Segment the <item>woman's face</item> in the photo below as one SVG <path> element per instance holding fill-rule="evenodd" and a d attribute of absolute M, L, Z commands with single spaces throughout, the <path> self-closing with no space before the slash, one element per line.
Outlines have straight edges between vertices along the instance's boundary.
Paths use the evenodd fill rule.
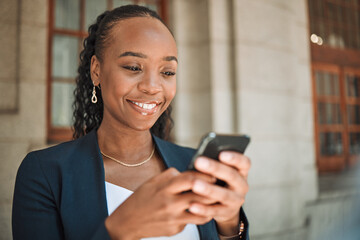
<path fill-rule="evenodd" d="M 177 50 L 175 40 L 169 31 L 159 20 L 149 17 L 138 17 L 119 21 L 110 31 L 110 36 L 105 44 L 101 62 L 94 56 L 91 63 L 91 73 L 92 79 L 96 85 L 100 83 L 104 107 L 103 123 L 111 124 L 114 126 L 123 126 L 137 130 L 147 130 L 151 128 L 156 121 L 169 105 L 173 98 L 176 92 Z"/>

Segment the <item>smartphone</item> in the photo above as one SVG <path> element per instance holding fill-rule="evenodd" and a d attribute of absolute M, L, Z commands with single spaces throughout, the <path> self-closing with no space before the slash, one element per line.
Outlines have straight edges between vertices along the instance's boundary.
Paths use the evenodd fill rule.
<path fill-rule="evenodd" d="M 188 170 L 192 170 L 196 171 L 195 166 L 194 168 L 194 163 L 197 157 L 201 156 L 205 156 L 219 161 L 218 157 L 221 151 L 233 151 L 241 153 L 244 153 L 246 148 L 250 141 L 250 137 L 246 135 L 231 135 L 219 134 L 212 132 L 210 132 L 203 137 L 196 152 L 188 166 Z M 221 186 L 225 186 L 225 182 L 219 180 L 215 183 Z"/>

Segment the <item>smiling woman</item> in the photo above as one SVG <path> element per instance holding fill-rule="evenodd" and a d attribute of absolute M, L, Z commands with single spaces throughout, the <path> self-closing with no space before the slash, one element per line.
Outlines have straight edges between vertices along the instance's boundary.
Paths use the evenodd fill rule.
<path fill-rule="evenodd" d="M 111 36 L 108 43 L 102 52 L 97 54 L 92 57 L 91 66 L 91 77 L 95 86 L 101 85 L 101 89 L 104 105 L 103 125 L 109 126 L 117 128 L 124 127 L 124 130 L 131 129 L 143 130 L 151 128 L 164 111 L 167 109 L 175 94 L 176 90 L 176 80 L 175 75 L 177 66 L 177 62 L 170 59 L 176 59 L 177 53 L 175 41 L 170 32 L 162 22 L 155 18 L 147 18 L 135 17 L 118 23 L 113 27 Z M 101 134 L 103 128 L 100 127 L 98 134 Z M 113 124 L 117 126 L 110 126 Z"/>
<path fill-rule="evenodd" d="M 128 70 L 128 74 L 143 73 L 146 69 L 142 69 L 139 63 L 151 60 L 145 53 L 138 51 L 137 43 L 147 44 L 142 37 L 146 36 L 155 43 L 155 40 L 151 34 L 155 34 L 150 29 L 141 35 L 139 31 L 142 24 L 139 20 L 132 23 L 132 31 L 126 32 L 120 24 L 111 30 L 111 34 L 109 34 L 110 29 L 110 25 L 122 19 L 133 20 L 134 17 L 141 17 L 142 20 L 146 16 L 153 20 L 157 20 L 173 42 L 174 40 L 169 30 L 157 14 L 153 11 L 145 12 L 123 12 L 119 14 L 122 8 L 118 8 L 118 15 L 106 12 L 98 17 L 97 23 L 89 27 L 89 36 L 84 43 L 84 49 L 80 57 L 82 61 L 79 70 L 80 75 L 77 79 L 77 87 L 75 91 L 75 108 L 74 117 L 75 121 L 74 128 L 74 139 L 82 136 L 94 129 L 98 128 L 103 118 L 103 106 L 102 91 L 98 88 L 93 88 L 94 84 L 98 86 L 104 87 L 104 81 L 100 81 L 99 76 L 90 76 L 97 79 L 89 82 L 90 72 L 89 65 L 99 67 L 101 61 L 103 67 L 109 65 L 103 61 L 111 61 L 112 67 L 118 67 Z M 172 120 L 170 116 L 171 108 L 169 105 L 151 129 L 152 133 L 162 138 L 167 138 L 172 124 Z M 88 100 L 94 89 L 99 96 L 99 100 L 96 104 L 92 104 Z M 176 46 L 174 41 L 175 56 L 170 56 L 164 55 L 162 59 L 166 62 L 177 61 L 176 56 Z M 175 75 L 175 70 L 171 71 L 163 71 L 162 75 Z M 128 44 L 134 51 L 129 48 L 125 49 L 126 45 L 123 44 Z M 175 78 L 173 78 L 173 84 L 175 85 Z M 157 42 L 161 44 L 160 38 Z M 130 30 L 130 25 L 126 24 Z M 172 63 L 172 69 L 175 68 Z"/>
<path fill-rule="evenodd" d="M 29 153 L 20 166 L 16 181 L 13 206 L 13 239 L 159 239 L 244 239 L 248 238 L 248 224 L 241 207 L 248 189 L 247 178 L 250 163 L 248 157 L 232 152 L 224 152 L 219 155 L 220 162 L 200 156 L 195 163 L 196 171 L 186 171 L 186 167 L 194 154 L 194 150 L 178 146 L 164 140 L 169 133 L 171 122 L 169 106 L 176 92 L 177 50 L 175 41 L 170 31 L 155 12 L 140 6 L 128 5 L 101 14 L 95 23 L 89 27 L 89 34 L 84 43 L 84 49 L 81 54 L 75 93 L 74 128 L 74 140 L 51 148 Z M 217 178 L 227 184 L 222 188 L 214 184 Z"/>

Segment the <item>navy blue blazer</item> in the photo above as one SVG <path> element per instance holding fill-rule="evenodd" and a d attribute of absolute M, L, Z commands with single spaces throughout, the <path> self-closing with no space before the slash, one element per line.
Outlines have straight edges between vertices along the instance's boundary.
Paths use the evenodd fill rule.
<path fill-rule="evenodd" d="M 103 162 L 97 140 L 96 131 L 92 131 L 83 137 L 73 141 L 67 142 L 47 149 L 29 153 L 22 162 L 17 173 L 13 203 L 12 227 L 14 240 L 34 239 L 55 240 L 60 239 L 79 240 L 84 239 L 103 240 L 110 239 L 104 224 L 108 214 L 105 187 L 105 180 Z M 193 149 L 181 147 L 166 141 L 154 137 L 156 148 L 167 168 L 172 167 L 184 172 L 194 153 Z M 219 240 L 214 220 L 198 227 L 200 238 L 207 240 Z M 247 227 L 246 217 L 241 209 L 241 218 Z M 243 239 L 247 239 L 248 234 L 246 229 Z"/>

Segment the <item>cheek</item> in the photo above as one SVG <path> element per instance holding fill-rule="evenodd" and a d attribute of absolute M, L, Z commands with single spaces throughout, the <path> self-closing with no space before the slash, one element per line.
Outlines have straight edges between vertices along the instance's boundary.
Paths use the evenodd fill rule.
<path fill-rule="evenodd" d="M 174 97 L 176 93 L 176 80 L 173 80 L 173 81 L 167 84 L 166 89 L 166 97 L 167 101 L 169 101 L 170 102 Z"/>
<path fill-rule="evenodd" d="M 109 90 L 111 91 L 119 97 L 119 96 L 123 96 L 128 94 L 136 88 L 136 85 L 138 81 L 137 79 L 131 78 L 128 77 L 123 74 L 119 74 L 111 76 L 111 83 L 109 86 Z"/>

